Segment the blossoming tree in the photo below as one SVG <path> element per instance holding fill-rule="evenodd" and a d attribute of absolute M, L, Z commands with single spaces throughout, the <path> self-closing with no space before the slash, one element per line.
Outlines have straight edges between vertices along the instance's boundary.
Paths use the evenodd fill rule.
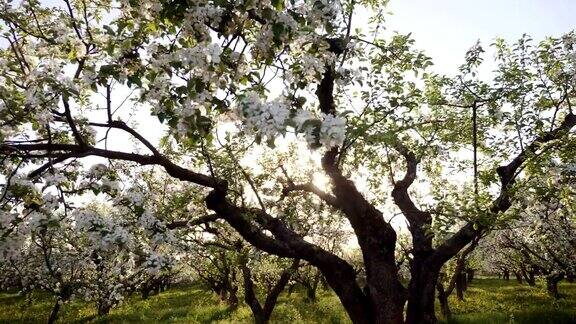
<path fill-rule="evenodd" d="M 574 172 L 571 167 L 554 166 L 545 182 L 541 177 L 535 177 L 534 181 L 538 182 L 526 194 L 527 205 L 521 206 L 518 212 L 521 217 L 509 224 L 506 229 L 496 234 L 497 248 L 501 249 L 504 254 L 513 258 L 516 254 L 524 266 L 535 270 L 546 279 L 547 289 L 550 296 L 556 298 L 560 297 L 558 290 L 558 282 L 567 277 L 573 276 L 576 271 L 576 259 L 573 252 L 576 247 L 576 221 L 573 215 L 573 201 L 571 197 L 574 192 Z M 532 284 L 533 280 L 526 280 Z"/>

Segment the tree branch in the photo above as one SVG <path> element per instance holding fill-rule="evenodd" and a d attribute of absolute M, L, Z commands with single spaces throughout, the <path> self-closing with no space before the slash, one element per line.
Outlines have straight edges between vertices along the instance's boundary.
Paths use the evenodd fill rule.
<path fill-rule="evenodd" d="M 427 231 L 432 223 L 432 218 L 429 212 L 420 210 L 412 200 L 408 191 L 409 188 L 415 180 L 417 175 L 417 167 L 420 159 L 407 147 L 397 140 L 393 147 L 404 157 L 406 164 L 406 171 L 404 176 L 400 181 L 395 181 L 392 192 L 392 196 L 394 201 L 408 221 L 409 225 L 409 229 L 412 235 L 413 247 L 415 256 L 424 253 L 429 253 L 432 249 L 432 237 Z"/>
<path fill-rule="evenodd" d="M 514 183 L 517 172 L 531 155 L 536 154 L 542 145 L 560 139 L 569 133 L 572 128 L 576 125 L 576 114 L 568 113 L 561 124 L 556 128 L 536 138 L 508 164 L 497 168 L 497 172 L 501 181 L 501 187 L 499 196 L 493 202 L 489 210 L 494 218 L 499 213 L 504 212 L 510 208 L 511 204 L 509 193 L 510 186 Z M 437 248 L 437 252 L 435 256 L 438 260 L 447 260 L 455 255 L 476 236 L 481 232 L 482 226 L 471 221 L 465 225 L 441 245 Z"/>
<path fill-rule="evenodd" d="M 336 208 L 340 207 L 338 201 L 336 197 L 325 192 L 320 189 L 311 182 L 303 184 L 296 184 L 289 182 L 287 186 L 282 189 L 282 195 L 285 196 L 289 195 L 291 192 L 300 191 L 308 192 L 314 194 L 329 205 Z"/>
<path fill-rule="evenodd" d="M 80 158 L 90 156 L 98 156 L 110 159 L 136 162 L 141 165 L 158 165 L 164 167 L 168 174 L 178 179 L 198 184 L 206 187 L 215 188 L 226 187 L 226 181 L 219 179 L 215 179 L 210 176 L 188 170 L 173 163 L 163 155 L 143 155 L 102 149 L 89 146 L 82 146 L 71 144 L 54 144 L 39 143 L 35 144 L 18 144 L 14 145 L 0 144 L 0 154 L 10 154 L 22 152 L 30 153 L 46 151 L 61 152 L 59 156 L 61 162 L 68 158 Z"/>
<path fill-rule="evenodd" d="M 215 214 L 211 214 L 209 215 L 205 215 L 195 219 L 191 220 L 177 220 L 170 223 L 166 225 L 166 228 L 171 229 L 173 229 L 185 227 L 190 227 L 208 223 L 216 221 L 222 218 L 219 215 Z"/>

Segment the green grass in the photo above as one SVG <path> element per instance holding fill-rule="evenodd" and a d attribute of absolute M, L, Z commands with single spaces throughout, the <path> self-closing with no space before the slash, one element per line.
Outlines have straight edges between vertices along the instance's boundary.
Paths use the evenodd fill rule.
<path fill-rule="evenodd" d="M 112 309 L 109 315 L 97 318 L 94 304 L 81 301 L 74 301 L 63 305 L 59 319 L 60 323 L 160 323 L 252 323 L 251 310 L 246 306 L 241 306 L 233 311 L 213 294 L 199 286 L 183 288 L 175 288 L 151 297 L 145 300 L 136 295 L 125 300 L 119 307 Z M 319 300 L 315 303 L 310 303 L 305 300 L 305 293 L 296 290 L 290 297 L 282 294 L 272 316 L 273 323 L 349 323 L 347 316 L 335 295 L 327 291 L 319 293 Z M 45 323 L 53 306 L 53 302 L 45 293 L 34 293 L 32 302 L 29 306 L 23 297 L 16 294 L 0 293 L 0 323 Z"/>
<path fill-rule="evenodd" d="M 495 279 L 478 279 L 469 287 L 464 303 L 451 298 L 451 306 L 454 316 L 453 320 L 443 323 L 511 323 L 511 317 L 514 323 L 576 323 L 576 284 L 561 284 L 560 289 L 565 298 L 557 302 L 547 296 L 541 282 L 538 287 L 521 286 L 514 281 L 506 281 Z M 251 311 L 244 305 L 235 310 L 230 309 L 214 295 L 199 286 L 175 288 L 144 300 L 137 296 L 130 297 L 108 315 L 98 318 L 93 304 L 80 301 L 74 301 L 63 305 L 60 315 L 60 323 L 175 323 L 251 323 Z M 308 303 L 303 292 L 297 290 L 290 296 L 282 295 L 272 317 L 272 323 L 350 323 L 335 294 L 329 292 L 319 292 L 319 300 L 315 303 Z M 0 293 L 0 323 L 45 323 L 52 307 L 52 300 L 45 294 L 35 292 L 30 306 L 23 297 L 16 294 Z"/>
<path fill-rule="evenodd" d="M 465 301 L 457 301 L 454 295 L 450 297 L 450 305 L 454 315 L 452 320 L 443 323 L 489 324 L 510 323 L 533 324 L 551 324 L 576 323 L 576 284 L 561 283 L 559 289 L 564 298 L 557 301 L 547 296 L 544 282 L 539 282 L 536 287 L 531 287 L 525 284 L 521 285 L 514 280 L 507 281 L 496 279 L 476 279 L 465 294 Z"/>

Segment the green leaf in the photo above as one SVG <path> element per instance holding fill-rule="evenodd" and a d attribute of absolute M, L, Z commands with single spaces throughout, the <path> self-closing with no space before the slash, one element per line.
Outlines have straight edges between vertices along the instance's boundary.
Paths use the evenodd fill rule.
<path fill-rule="evenodd" d="M 272 0 L 272 4 L 276 10 L 281 11 L 284 9 L 285 5 L 284 0 Z"/>

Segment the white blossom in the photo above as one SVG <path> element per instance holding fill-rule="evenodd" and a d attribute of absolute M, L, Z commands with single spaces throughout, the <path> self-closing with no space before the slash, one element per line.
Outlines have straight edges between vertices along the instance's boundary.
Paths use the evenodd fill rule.
<path fill-rule="evenodd" d="M 63 184 L 67 182 L 67 178 L 62 174 L 60 173 L 56 173 L 52 174 L 48 173 L 49 174 L 44 175 L 44 180 L 47 186 L 57 185 L 56 186 Z"/>
<path fill-rule="evenodd" d="M 319 140 L 322 145 L 328 148 L 331 148 L 336 146 L 340 146 L 344 143 L 346 128 L 346 121 L 344 118 L 335 116 L 329 114 L 325 116 L 321 126 L 320 133 L 320 138 Z"/>
<path fill-rule="evenodd" d="M 274 138 L 281 133 L 285 131 L 287 121 L 290 114 L 288 102 L 283 98 L 277 98 L 270 102 L 263 102 L 255 92 L 247 92 L 244 97 L 238 108 L 239 114 L 244 116 L 245 120 L 245 127 L 250 131 L 255 132 L 269 138 Z"/>
<path fill-rule="evenodd" d="M 95 178 L 99 178 L 105 175 L 108 171 L 108 167 L 104 164 L 96 164 L 92 166 L 91 166 L 88 172 L 88 175 Z"/>
<path fill-rule="evenodd" d="M 310 111 L 306 110 L 298 110 L 293 120 L 296 126 L 297 131 L 298 130 L 303 130 L 304 128 L 304 124 L 308 121 L 314 118 L 313 114 Z"/>
<path fill-rule="evenodd" d="M 139 189 L 132 187 L 134 188 L 130 188 L 125 194 L 124 197 L 132 204 L 140 206 L 144 203 L 145 196 L 144 195 Z"/>
<path fill-rule="evenodd" d="M 220 56 L 222 53 L 222 49 L 219 44 L 213 43 L 208 46 L 208 61 L 217 64 L 221 63 L 220 62 Z"/>

